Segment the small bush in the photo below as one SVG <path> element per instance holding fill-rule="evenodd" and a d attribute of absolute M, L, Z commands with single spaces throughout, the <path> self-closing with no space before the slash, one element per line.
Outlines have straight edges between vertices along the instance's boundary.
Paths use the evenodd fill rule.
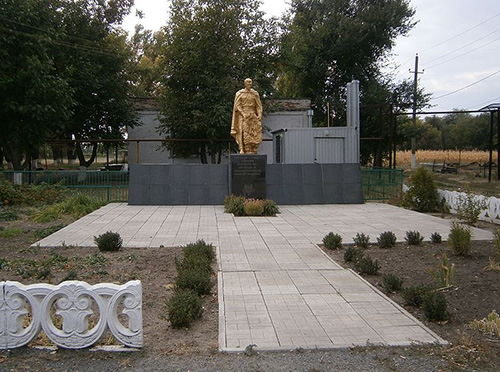
<path fill-rule="evenodd" d="M 420 285 L 416 286 L 408 287 L 402 290 L 402 297 L 407 305 L 415 307 L 420 307 L 424 301 L 424 297 L 431 291 L 431 287 L 424 285 Z"/>
<path fill-rule="evenodd" d="M 435 232 L 430 235 L 430 239 L 433 244 L 438 244 L 442 242 L 442 238 L 440 234 L 437 232 Z"/>
<path fill-rule="evenodd" d="M 332 231 L 323 238 L 323 243 L 326 248 L 331 250 L 338 249 L 342 248 L 342 238 L 339 234 L 335 234 Z"/>
<path fill-rule="evenodd" d="M 463 226 L 456 221 L 453 221 L 451 227 L 450 233 L 448 237 L 448 243 L 452 250 L 454 254 L 461 256 L 470 256 L 472 248 L 472 242 L 471 244 L 472 234 L 470 228 Z"/>
<path fill-rule="evenodd" d="M 384 289 L 388 292 L 395 292 L 401 290 L 403 282 L 403 279 L 393 274 L 385 274 L 383 277 L 383 283 L 382 285 Z"/>
<path fill-rule="evenodd" d="M 123 241 L 119 234 L 109 231 L 97 237 L 94 236 L 94 241 L 100 251 L 118 251 L 121 249 Z"/>
<path fill-rule="evenodd" d="M 444 321 L 449 318 L 449 314 L 447 310 L 447 301 L 443 293 L 439 292 L 431 291 L 424 296 L 423 303 L 423 307 L 424 313 L 427 319 L 431 321 Z"/>
<path fill-rule="evenodd" d="M 206 256 L 202 255 L 187 255 L 181 260 L 175 259 L 175 263 L 178 274 L 182 271 L 191 271 L 189 270 L 202 271 L 211 274 L 213 271 L 211 266 L 211 262 Z"/>
<path fill-rule="evenodd" d="M 370 239 L 369 235 L 365 235 L 364 233 L 357 233 L 355 237 L 353 237 L 353 240 L 356 246 L 360 248 L 367 249 L 369 246 L 369 239 Z"/>
<path fill-rule="evenodd" d="M 63 223 L 60 224 L 45 228 L 37 229 L 34 234 L 35 238 L 40 239 L 42 239 L 52 234 L 65 227 L 66 225 Z"/>
<path fill-rule="evenodd" d="M 495 253 L 497 257 L 500 257 L 500 228 L 496 228 L 493 232 L 494 238 L 493 242 L 494 248 Z"/>
<path fill-rule="evenodd" d="M 380 248 L 390 248 L 395 246 L 396 242 L 396 238 L 395 234 L 391 231 L 387 231 L 382 233 L 381 233 L 377 239 L 377 242 Z"/>
<path fill-rule="evenodd" d="M 12 221 L 17 220 L 20 218 L 17 212 L 7 207 L 0 207 L 0 221 Z"/>
<path fill-rule="evenodd" d="M 260 216 L 263 214 L 264 210 L 264 204 L 262 200 L 258 199 L 245 199 L 244 204 L 244 209 L 245 215 L 250 216 Z"/>
<path fill-rule="evenodd" d="M 245 216 L 244 203 L 245 198 L 231 194 L 231 195 L 226 196 L 223 203 L 224 203 L 224 211 L 227 213 L 231 213 L 235 215 L 236 216 Z"/>
<path fill-rule="evenodd" d="M 408 245 L 420 245 L 424 239 L 424 237 L 417 231 L 406 231 L 406 233 L 405 240 Z"/>
<path fill-rule="evenodd" d="M 421 212 L 429 212 L 438 211 L 440 208 L 440 199 L 435 181 L 434 174 L 428 168 L 420 167 L 411 174 L 409 181 L 409 188 L 404 197 L 404 204 L 409 208 Z"/>
<path fill-rule="evenodd" d="M 194 269 L 184 269 L 179 271 L 175 282 L 179 289 L 188 289 L 193 290 L 196 294 L 200 295 L 205 295 L 209 294 L 212 288 L 213 284 L 211 280 L 210 273 L 204 270 Z"/>
<path fill-rule="evenodd" d="M 371 257 L 367 256 L 365 256 L 355 263 L 355 267 L 358 272 L 363 275 L 365 274 L 368 275 L 377 275 L 379 271 L 380 267 L 378 260 L 373 261 Z"/>
<path fill-rule="evenodd" d="M 346 250 L 344 254 L 344 260 L 347 264 L 347 262 L 351 262 L 355 263 L 361 259 L 364 255 L 364 253 L 362 249 L 350 246 L 346 249 Z"/>
<path fill-rule="evenodd" d="M 467 189 L 464 195 L 459 195 L 458 199 L 456 211 L 459 219 L 466 222 L 467 224 L 472 225 L 476 224 L 479 218 L 480 213 L 488 207 L 484 199 L 473 194 Z"/>
<path fill-rule="evenodd" d="M 178 328 L 189 327 L 191 323 L 202 315 L 203 311 L 201 298 L 194 292 L 190 290 L 180 290 L 175 292 L 168 302 L 166 303 L 166 307 L 168 314 L 168 318 L 173 328 Z"/>
<path fill-rule="evenodd" d="M 11 227 L 13 228 L 7 228 L 0 230 L 0 238 L 9 238 L 19 236 L 24 234 L 24 232 L 21 228 L 15 227 Z"/>
<path fill-rule="evenodd" d="M 194 243 L 190 243 L 183 247 L 183 252 L 185 257 L 193 255 L 200 255 L 206 257 L 211 263 L 215 258 L 215 249 L 212 244 L 208 244 L 203 240 L 199 240 Z"/>
<path fill-rule="evenodd" d="M 264 203 L 263 207 L 264 207 L 263 215 L 268 216 L 275 216 L 275 215 L 280 213 L 279 207 L 277 205 L 275 201 L 269 199 L 265 199 L 263 202 Z"/>

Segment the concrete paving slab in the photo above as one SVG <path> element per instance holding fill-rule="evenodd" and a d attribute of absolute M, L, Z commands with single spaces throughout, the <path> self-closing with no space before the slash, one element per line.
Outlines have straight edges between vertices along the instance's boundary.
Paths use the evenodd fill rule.
<path fill-rule="evenodd" d="M 384 231 L 393 231 L 399 241 L 403 241 L 407 230 L 416 230 L 428 238 L 432 232 L 439 232 L 445 240 L 450 230 L 450 221 L 379 203 L 356 205 L 337 205 L 283 206 L 278 217 L 245 218 L 224 214 L 222 206 L 128 206 L 122 202 L 105 206 L 35 244 L 41 247 L 50 247 L 62 245 L 94 246 L 94 237 L 107 231 L 119 232 L 123 239 L 125 247 L 153 247 L 183 245 L 202 239 L 217 246 L 219 273 L 219 346 L 222 351 L 242 351 L 249 345 L 256 345 L 259 350 L 287 350 L 297 348 L 329 349 L 371 344 L 390 345 L 410 345 L 414 343 L 446 343 L 442 339 L 354 272 L 344 269 L 330 258 L 317 246 L 330 231 L 342 234 L 344 243 L 352 243 L 357 232 L 369 234 L 372 242 Z M 473 238 L 477 240 L 489 240 L 493 238 L 490 232 L 473 228 Z"/>

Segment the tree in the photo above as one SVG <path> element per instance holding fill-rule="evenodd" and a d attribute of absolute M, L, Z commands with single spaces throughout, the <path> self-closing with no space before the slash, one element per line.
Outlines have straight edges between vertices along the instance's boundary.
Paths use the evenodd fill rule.
<path fill-rule="evenodd" d="M 1 128 L 2 132 L 1 143 L 6 155 L 13 164 L 15 169 L 23 169 L 22 159 L 29 160 L 34 150 L 48 139 L 72 138 L 97 139 L 121 136 L 119 129 L 125 125 L 134 125 L 134 112 L 131 105 L 127 100 L 129 86 L 124 67 L 128 57 L 125 51 L 125 35 L 114 30 L 114 25 L 119 24 L 130 8 L 134 0 L 9 0 L 0 2 L 0 111 L 2 115 Z M 81 165 L 89 165 L 80 150 Z"/>
<path fill-rule="evenodd" d="M 345 85 L 354 78 L 360 80 L 362 90 L 379 77 L 380 63 L 391 49 L 397 36 L 404 35 L 413 27 L 412 18 L 414 11 L 407 0 L 292 0 L 291 11 L 286 21 L 286 30 L 281 41 L 281 50 L 282 56 L 280 74 L 278 80 L 278 91 L 285 96 L 299 96 L 310 97 L 315 111 L 315 121 L 319 123 L 325 122 L 326 103 L 330 102 L 339 117 L 343 117 L 345 110 Z"/>
<path fill-rule="evenodd" d="M 263 14 L 259 9 L 259 0 L 173 0 L 170 9 L 170 19 L 165 29 L 166 38 L 163 50 L 161 111 L 164 116 L 158 130 L 168 138 L 208 140 L 208 142 L 168 142 L 167 148 L 173 150 L 174 156 L 185 157 L 194 155 L 199 156 L 202 163 L 207 163 L 209 158 L 213 163 L 220 161 L 220 154 L 227 150 L 228 144 L 219 140 L 231 140 L 230 131 L 232 107 L 235 93 L 242 88 L 244 79 L 248 77 L 253 79 L 255 87 L 264 99 L 272 95 L 274 78 L 272 72 L 272 65 L 276 50 L 274 39 L 276 29 L 274 21 L 264 19 Z"/>

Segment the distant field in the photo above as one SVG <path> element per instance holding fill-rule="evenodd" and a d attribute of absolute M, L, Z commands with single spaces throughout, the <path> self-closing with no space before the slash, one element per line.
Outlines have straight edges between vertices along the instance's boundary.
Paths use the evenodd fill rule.
<path fill-rule="evenodd" d="M 417 163 L 444 163 L 449 164 L 453 163 L 461 166 L 476 165 L 487 163 L 489 160 L 489 152 L 485 151 L 468 151 L 446 150 L 420 150 L 416 152 Z M 411 151 L 398 151 L 396 154 L 397 167 L 406 169 L 411 167 Z M 493 161 L 496 165 L 498 163 L 496 150 L 493 154 Z"/>

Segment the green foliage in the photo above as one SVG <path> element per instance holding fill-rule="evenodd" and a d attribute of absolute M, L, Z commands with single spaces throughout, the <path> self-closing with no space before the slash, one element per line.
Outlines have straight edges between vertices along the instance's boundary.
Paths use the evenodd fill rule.
<path fill-rule="evenodd" d="M 500 228 L 496 228 L 493 232 L 494 237 L 493 244 L 494 250 L 497 257 L 500 257 Z"/>
<path fill-rule="evenodd" d="M 435 232 L 430 235 L 431 242 L 434 244 L 438 244 L 442 242 L 442 238 L 440 234 L 437 232 Z"/>
<path fill-rule="evenodd" d="M 334 234 L 333 232 L 329 232 L 323 239 L 323 243 L 326 248 L 331 250 L 338 249 L 342 248 L 342 237 L 338 234 Z"/>
<path fill-rule="evenodd" d="M 206 257 L 206 256 L 198 254 L 188 255 L 181 260 L 176 259 L 175 262 L 176 268 L 179 274 L 182 271 L 197 271 L 209 273 L 208 277 L 213 271 L 211 265 L 211 260 Z"/>
<path fill-rule="evenodd" d="M 245 216 L 244 203 L 245 198 L 231 194 L 225 197 L 223 202 L 224 206 L 224 211 L 227 213 L 231 213 L 235 215 L 236 216 Z"/>
<path fill-rule="evenodd" d="M 168 318 L 173 328 L 178 328 L 189 327 L 193 321 L 201 317 L 203 310 L 201 299 L 193 290 L 179 290 L 174 292 L 174 294 L 166 304 L 166 308 L 168 313 Z"/>
<path fill-rule="evenodd" d="M 353 240 L 356 246 L 360 248 L 367 249 L 369 246 L 369 239 L 370 239 L 369 235 L 365 235 L 364 233 L 357 233 Z"/>
<path fill-rule="evenodd" d="M 181 266 L 182 270 L 178 272 L 175 283 L 179 289 L 188 289 L 192 290 L 199 295 L 206 295 L 210 294 L 213 284 L 211 280 L 210 273 L 202 269 L 188 269 Z"/>
<path fill-rule="evenodd" d="M 265 199 L 264 201 L 263 199 L 264 206 L 263 215 L 268 216 L 275 216 L 275 215 L 280 213 L 279 207 L 277 205 L 275 201 L 269 199 Z"/>
<path fill-rule="evenodd" d="M 395 292 L 401 290 L 403 283 L 403 279 L 393 274 L 385 274 L 383 277 L 383 281 L 382 285 L 384 289 L 388 292 Z"/>
<path fill-rule="evenodd" d="M 24 234 L 24 230 L 18 227 L 13 227 L 9 228 L 6 228 L 2 230 L 0 230 L 0 238 L 9 238 L 19 236 Z"/>
<path fill-rule="evenodd" d="M 244 203 L 244 207 L 245 215 L 250 216 L 260 216 L 263 214 L 264 210 L 264 205 L 262 200 L 256 199 L 245 199 Z"/>
<path fill-rule="evenodd" d="M 3 268 L 8 266 L 9 262 L 8 260 L 2 257 L 0 257 L 0 270 L 3 269 Z"/>
<path fill-rule="evenodd" d="M 50 204 L 61 201 L 67 196 L 67 190 L 63 188 L 58 184 L 54 185 L 50 185 L 43 183 L 38 185 L 30 184 L 17 185 L 7 180 L 0 173 L 0 205 L 25 205 Z"/>
<path fill-rule="evenodd" d="M 461 256 L 471 256 L 472 244 L 471 240 L 472 238 L 472 234 L 470 228 L 462 225 L 456 221 L 453 221 L 451 225 L 450 233 L 448 237 L 448 244 L 451 248 L 454 254 Z"/>
<path fill-rule="evenodd" d="M 438 211 L 441 203 L 437 189 L 434 175 L 431 171 L 424 167 L 420 167 L 411 174 L 409 181 L 409 188 L 404 197 L 404 204 L 411 209 L 421 212 L 429 212 Z"/>
<path fill-rule="evenodd" d="M 419 245 L 423 242 L 424 238 L 418 231 L 406 231 L 406 233 L 405 240 L 408 245 Z"/>
<path fill-rule="evenodd" d="M 121 249 L 123 242 L 122 238 L 121 238 L 119 233 L 115 233 L 111 231 L 107 232 L 96 237 L 94 235 L 94 241 L 100 251 L 105 251 L 109 252 L 118 251 Z"/>
<path fill-rule="evenodd" d="M 34 234 L 35 238 L 40 239 L 42 239 L 52 234 L 65 227 L 67 225 L 63 223 L 61 223 L 50 227 L 37 229 Z"/>
<path fill-rule="evenodd" d="M 80 193 L 75 193 L 61 202 L 42 208 L 31 216 L 31 219 L 37 222 L 49 222 L 57 219 L 62 215 L 69 215 L 76 219 L 80 218 L 98 209 L 107 203 L 106 202 L 96 199 L 88 195 Z"/>
<path fill-rule="evenodd" d="M 380 248 L 390 248 L 395 246 L 397 240 L 395 234 L 391 231 L 387 231 L 382 233 L 377 238 L 377 242 Z"/>
<path fill-rule="evenodd" d="M 484 199 L 485 198 L 478 197 L 470 192 L 470 190 L 466 190 L 465 195 L 460 195 L 458 199 L 456 211 L 459 219 L 466 222 L 467 224 L 472 225 L 476 224 L 479 218 L 480 213 L 488 207 Z"/>
<path fill-rule="evenodd" d="M 363 249 L 350 246 L 346 249 L 346 250 L 344 254 L 344 262 L 351 262 L 355 263 L 361 259 L 362 257 L 363 259 L 364 254 Z"/>
<path fill-rule="evenodd" d="M 68 270 L 65 276 L 64 277 L 61 281 L 61 282 L 74 280 L 78 280 L 78 275 L 76 271 L 74 270 Z"/>
<path fill-rule="evenodd" d="M 355 268 L 360 274 L 365 275 L 377 275 L 379 271 L 380 267 L 378 260 L 373 261 L 373 259 L 369 256 L 365 256 L 355 263 Z"/>
<path fill-rule="evenodd" d="M 243 88 L 245 78 L 253 78 L 254 88 L 264 97 L 270 95 L 274 88 L 274 78 L 272 60 L 276 57 L 277 50 L 275 41 L 277 33 L 275 21 L 265 19 L 263 13 L 258 10 L 258 4 L 255 0 L 185 1 L 176 0 L 171 3 L 169 19 L 165 28 L 166 41 L 163 45 L 161 65 L 162 85 L 161 109 L 163 116 L 158 130 L 169 138 L 192 139 L 207 139 L 207 142 L 167 142 L 167 147 L 173 151 L 175 156 L 186 157 L 194 155 L 199 156 L 202 163 L 219 162 L 220 154 L 228 151 L 228 144 L 219 140 L 230 139 L 230 126 L 235 92 Z"/>
<path fill-rule="evenodd" d="M 410 306 L 417 307 L 417 308 L 421 306 L 423 302 L 426 295 L 432 290 L 429 286 L 423 285 L 416 286 L 408 287 L 402 290 L 402 297 L 406 304 Z"/>
<path fill-rule="evenodd" d="M 449 314 L 447 310 L 447 301 L 443 293 L 434 291 L 429 291 L 425 296 L 423 300 L 423 307 L 424 313 L 427 319 L 431 321 L 444 321 L 449 318 Z"/>
<path fill-rule="evenodd" d="M 454 281 L 455 275 L 455 265 L 452 263 L 450 261 L 445 253 L 443 253 L 440 258 L 440 262 L 435 270 L 428 269 L 429 273 L 437 280 L 441 288 L 446 288 L 452 286 Z"/>
<path fill-rule="evenodd" d="M 200 256 L 205 257 L 211 263 L 215 258 L 215 249 L 212 244 L 208 244 L 203 240 L 199 240 L 194 243 L 190 243 L 183 247 L 184 257 L 196 256 Z"/>
<path fill-rule="evenodd" d="M 12 209 L 7 207 L 0 207 L 0 221 L 12 221 L 17 220 L 20 218 L 18 213 Z"/>

